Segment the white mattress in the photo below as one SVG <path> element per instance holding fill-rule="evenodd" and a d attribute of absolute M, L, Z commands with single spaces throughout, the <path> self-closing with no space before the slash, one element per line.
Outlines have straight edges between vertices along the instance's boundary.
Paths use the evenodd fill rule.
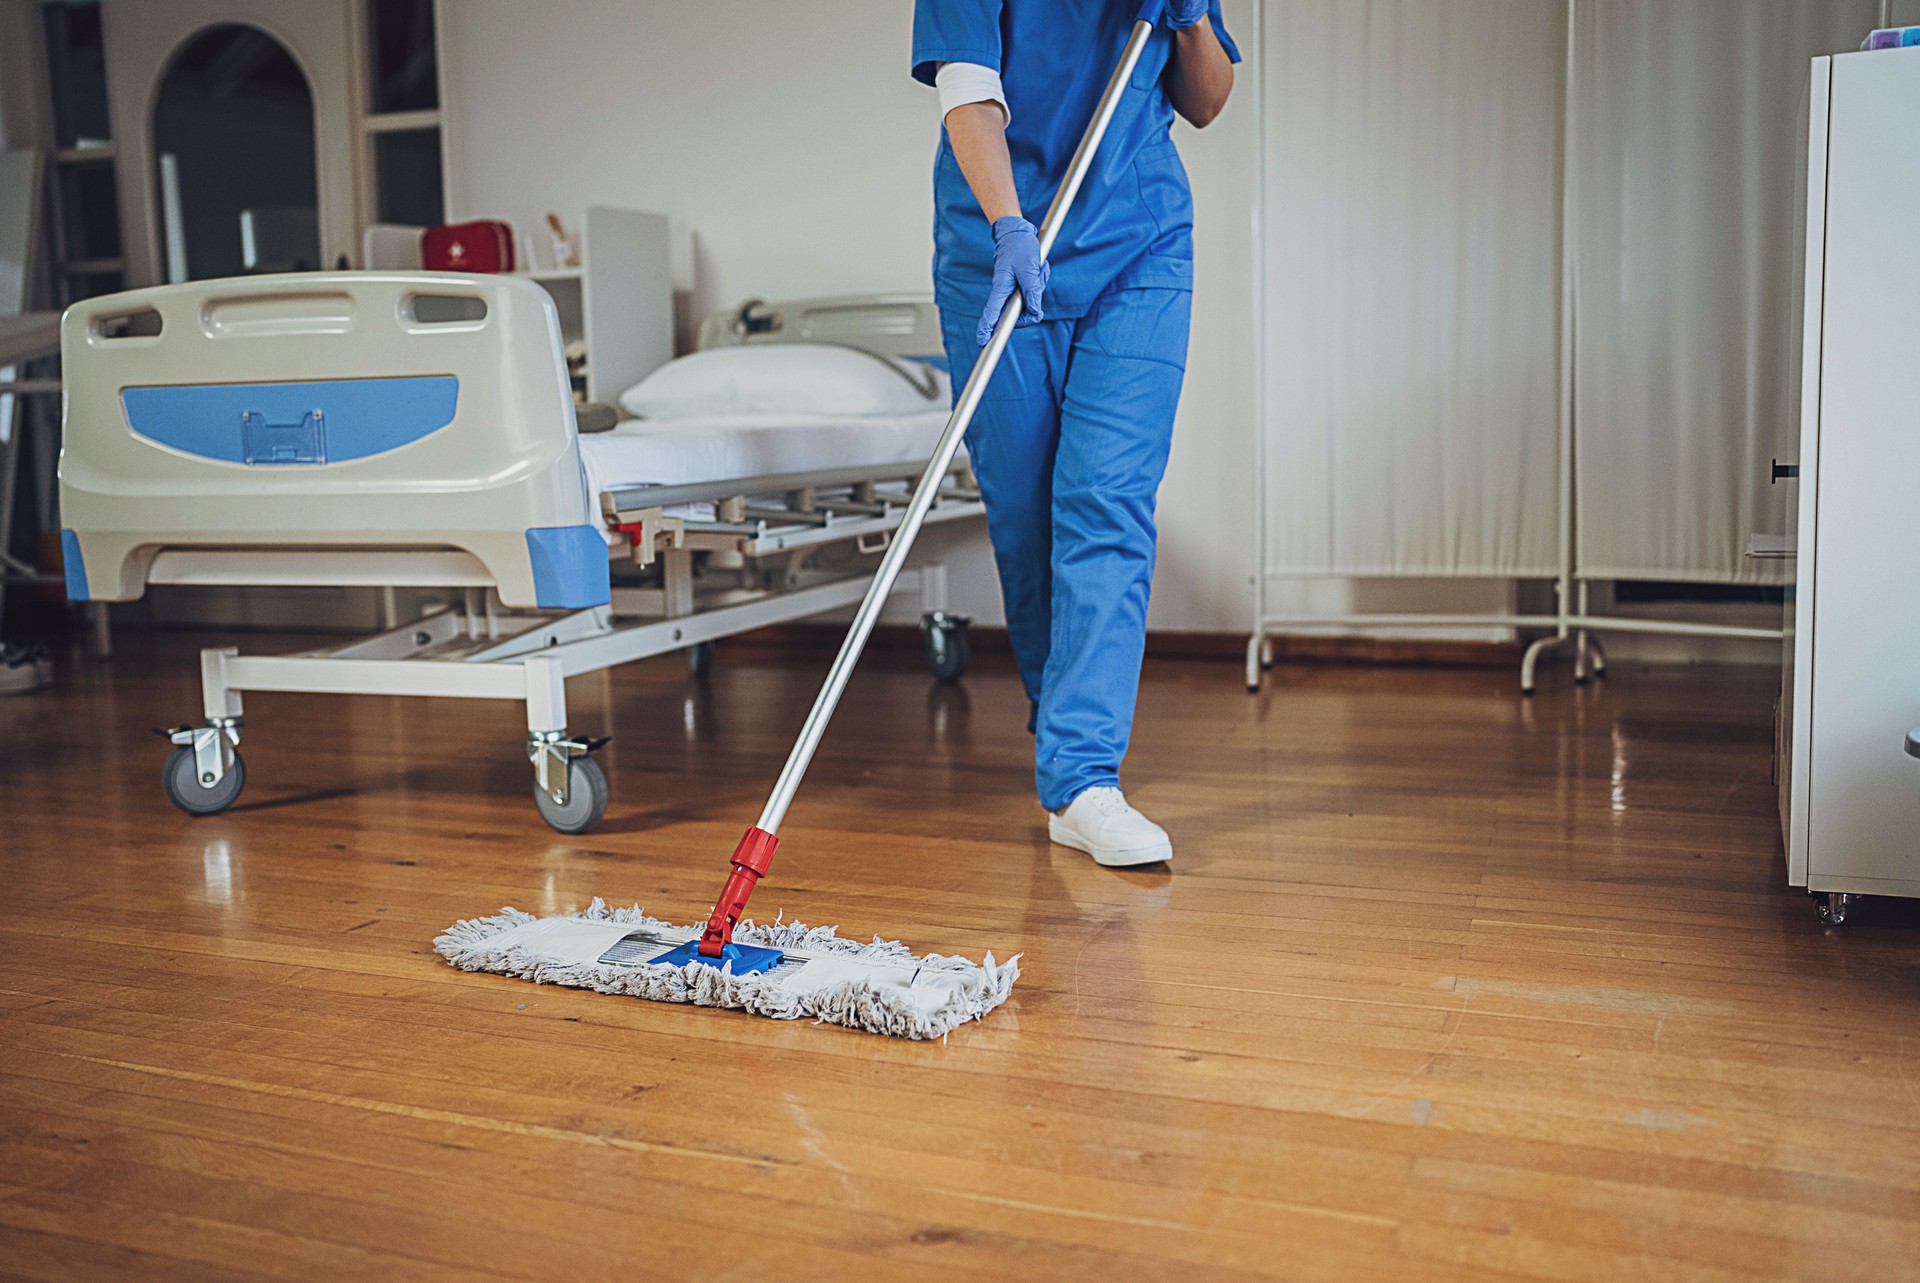
<path fill-rule="evenodd" d="M 823 416 L 743 414 L 662 421 L 625 421 L 608 432 L 585 434 L 579 438 L 588 491 L 596 507 L 601 493 L 635 485 L 676 485 L 837 468 L 920 463 L 931 457 L 949 415 L 941 409 L 903 416 L 827 417 Z"/>

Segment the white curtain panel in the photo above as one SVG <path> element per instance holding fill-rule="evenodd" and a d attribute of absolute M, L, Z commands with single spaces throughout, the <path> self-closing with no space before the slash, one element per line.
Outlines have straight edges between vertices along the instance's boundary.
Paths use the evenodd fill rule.
<path fill-rule="evenodd" d="M 1559 156 L 1565 39 L 1563 0 L 1285 0 L 1265 6 L 1259 75 L 1263 99 L 1264 405 L 1268 574 L 1511 576 L 1553 574 L 1557 555 L 1556 506 Z"/>
<path fill-rule="evenodd" d="M 1577 562 L 1582 576 L 1707 582 L 1766 581 L 1781 578 L 1781 565 L 1744 558 L 1749 533 L 1784 530 L 1784 497 L 1769 481 L 1769 460 L 1790 455 L 1795 441 L 1792 350 L 1802 252 L 1797 205 L 1803 190 L 1809 60 L 1813 55 L 1853 49 L 1879 16 L 1878 0 L 1577 0 L 1573 89 L 1576 297 Z"/>

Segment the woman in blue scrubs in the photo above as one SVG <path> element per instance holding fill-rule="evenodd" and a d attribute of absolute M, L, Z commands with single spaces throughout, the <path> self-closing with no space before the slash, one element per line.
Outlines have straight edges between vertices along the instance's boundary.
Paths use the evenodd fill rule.
<path fill-rule="evenodd" d="M 982 488 L 1012 643 L 1032 709 L 1037 785 L 1052 839 L 1115 867 L 1170 860 L 1166 831 L 1126 803 L 1118 781 L 1134 713 L 1155 551 L 1154 501 L 1165 469 L 1187 350 L 1193 258 L 1191 193 L 1169 130 L 1175 113 L 1202 127 L 1224 108 L 1239 55 L 1221 20 L 1218 0 L 1169 0 L 1048 262 L 1041 259 L 1033 217 L 1046 209 L 1130 32 L 1138 4 L 1129 0 L 916 0 L 911 74 L 940 90 L 944 129 L 935 167 L 935 285 L 954 384 L 963 384 L 1008 300 L 1017 295 L 1022 318 L 970 427 L 966 443 Z"/>

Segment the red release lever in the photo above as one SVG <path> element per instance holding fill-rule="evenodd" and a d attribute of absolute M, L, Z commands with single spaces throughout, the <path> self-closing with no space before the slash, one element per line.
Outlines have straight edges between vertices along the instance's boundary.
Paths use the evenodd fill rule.
<path fill-rule="evenodd" d="M 721 957 L 757 881 L 767 873 L 779 840 L 775 834 L 754 826 L 748 828 L 732 856 L 730 873 L 703 933 L 698 948 L 699 954 L 715 958 Z"/>

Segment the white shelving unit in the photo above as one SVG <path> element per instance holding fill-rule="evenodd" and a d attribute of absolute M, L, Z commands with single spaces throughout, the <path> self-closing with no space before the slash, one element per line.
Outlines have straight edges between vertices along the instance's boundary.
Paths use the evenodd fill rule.
<path fill-rule="evenodd" d="M 622 392 L 673 357 L 672 303 L 667 217 L 653 213 L 597 206 L 587 209 L 580 237 L 582 265 L 574 268 L 525 271 L 555 298 L 566 343 L 582 342 L 586 355 L 584 392 L 587 400 L 613 404 Z"/>

